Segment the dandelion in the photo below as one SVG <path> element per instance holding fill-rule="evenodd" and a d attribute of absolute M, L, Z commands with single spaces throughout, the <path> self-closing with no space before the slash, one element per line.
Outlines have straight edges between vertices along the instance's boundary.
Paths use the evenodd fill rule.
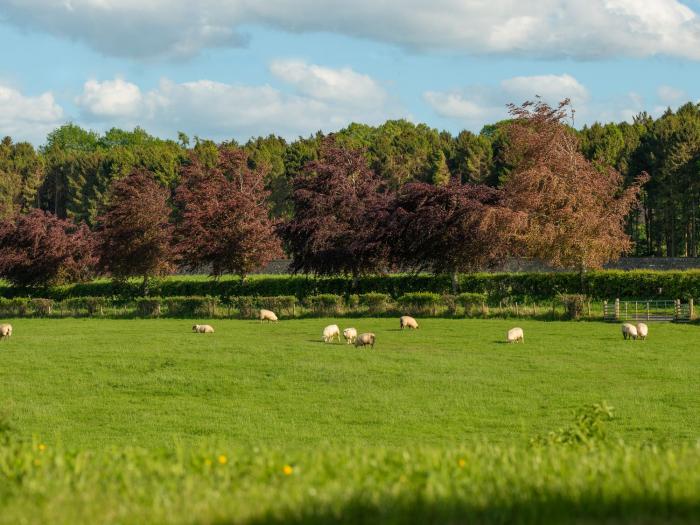
<path fill-rule="evenodd" d="M 223 465 L 227 463 L 228 461 L 226 456 L 224 455 L 220 455 L 218 458 L 218 462 Z"/>
<path fill-rule="evenodd" d="M 282 470 L 283 470 L 283 473 L 287 476 L 291 475 L 293 472 L 293 468 L 289 465 L 285 465 Z"/>
<path fill-rule="evenodd" d="M 40 452 L 44 452 L 46 449 L 46 445 L 42 443 L 38 445 L 38 449 Z"/>
<path fill-rule="evenodd" d="M 460 458 L 458 461 L 458 464 L 460 468 L 464 468 L 465 464 L 466 466 L 466 461 L 464 459 Z"/>

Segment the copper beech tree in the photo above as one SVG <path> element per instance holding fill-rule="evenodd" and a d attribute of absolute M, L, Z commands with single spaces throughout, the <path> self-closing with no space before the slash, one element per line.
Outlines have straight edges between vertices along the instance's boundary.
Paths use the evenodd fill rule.
<path fill-rule="evenodd" d="M 593 268 L 597 268 L 629 251 L 632 243 L 624 228 L 626 217 L 637 202 L 641 186 L 649 179 L 646 174 L 639 175 L 631 186 L 623 188 L 623 176 L 610 167 L 588 161 L 581 152 L 578 138 L 565 121 L 574 115 L 568 99 L 553 107 L 541 101 L 527 102 L 519 106 L 509 105 L 509 111 L 514 120 L 508 126 L 506 155 L 513 168 L 503 186 L 507 204 L 514 212 L 523 214 L 527 225 L 518 233 L 516 246 L 522 254 L 542 260 L 555 267 L 574 269 L 580 272 Z"/>
<path fill-rule="evenodd" d="M 131 277 L 139 277 L 143 279 L 142 292 L 145 296 L 148 291 L 148 282 L 150 278 L 169 274 L 174 270 L 175 255 L 172 245 L 173 228 L 169 221 L 171 211 L 168 201 L 170 194 L 169 190 L 157 182 L 151 172 L 139 169 L 127 176 L 112 183 L 109 190 L 108 204 L 99 219 L 97 231 L 100 242 L 100 267 L 114 277 L 120 279 Z"/>
<path fill-rule="evenodd" d="M 339 145 L 331 138 L 325 140 L 320 149 L 318 160 L 306 163 L 301 174 L 294 179 L 292 200 L 294 209 L 293 217 L 279 228 L 280 233 L 293 260 L 292 271 L 324 275 L 341 274 L 352 275 L 354 287 L 360 275 L 385 270 L 388 259 L 388 246 L 381 240 L 380 229 L 388 219 L 388 209 L 390 198 L 383 181 L 369 168 L 363 151 Z"/>
<path fill-rule="evenodd" d="M 97 259 L 95 238 L 85 224 L 78 225 L 68 220 L 63 220 L 52 214 L 35 208 L 27 214 L 14 216 L 0 222 L 0 276 L 17 286 L 41 286 L 86 280 L 94 276 Z"/>
<path fill-rule="evenodd" d="M 280 243 L 275 231 L 276 224 L 270 219 L 269 192 L 265 188 L 265 169 L 249 169 L 246 154 L 241 150 L 233 148 L 220 148 L 215 162 L 207 164 L 194 155 L 189 165 L 183 168 L 180 184 L 177 188 L 175 202 L 180 212 L 176 230 L 177 246 L 183 264 L 193 270 L 206 268 L 214 278 L 226 273 L 240 275 L 243 280 L 249 273 L 262 267 L 272 260 L 283 255 Z"/>
<path fill-rule="evenodd" d="M 396 266 L 451 275 L 453 291 L 457 292 L 457 273 L 474 271 L 488 267 L 501 260 L 507 253 L 512 232 L 517 225 L 518 216 L 504 206 L 502 191 L 483 185 L 462 184 L 453 180 L 450 184 L 440 186 L 424 183 L 409 183 L 400 189 L 394 201 L 385 235 L 386 243 L 391 246 L 392 259 Z"/>

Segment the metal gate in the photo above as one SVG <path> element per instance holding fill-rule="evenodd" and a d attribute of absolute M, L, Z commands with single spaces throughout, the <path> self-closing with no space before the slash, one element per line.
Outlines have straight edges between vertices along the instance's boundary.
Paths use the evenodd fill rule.
<path fill-rule="evenodd" d="M 658 321 L 689 322 L 693 316 L 693 305 L 692 298 L 688 303 L 683 303 L 679 300 L 621 301 L 618 299 L 612 302 L 604 301 L 603 306 L 603 316 L 605 321 Z"/>

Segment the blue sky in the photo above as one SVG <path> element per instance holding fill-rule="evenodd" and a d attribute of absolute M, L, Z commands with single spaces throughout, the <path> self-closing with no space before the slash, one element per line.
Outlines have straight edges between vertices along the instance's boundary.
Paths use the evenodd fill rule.
<path fill-rule="evenodd" d="M 294 0 L 199 0 L 0 0 L 0 43 L 4 52 L 0 67 L 0 134 L 41 144 L 47 132 L 68 120 L 99 131 L 114 126 L 129 128 L 139 125 L 159 136 L 175 138 L 178 131 L 218 140 L 276 133 L 291 138 L 319 130 L 334 131 L 354 121 L 378 124 L 389 118 L 405 118 L 455 132 L 464 129 L 476 130 L 505 116 L 505 105 L 541 95 L 551 103 L 570 96 L 577 110 L 577 126 L 595 121 L 624 120 L 643 110 L 655 115 L 670 107 L 700 98 L 700 2 L 691 0 L 543 0 L 524 2 L 513 0 L 440 0 L 328 1 Z"/>

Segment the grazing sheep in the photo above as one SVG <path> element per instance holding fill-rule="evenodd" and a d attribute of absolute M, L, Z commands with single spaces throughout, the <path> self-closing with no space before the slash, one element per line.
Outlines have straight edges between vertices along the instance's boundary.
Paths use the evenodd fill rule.
<path fill-rule="evenodd" d="M 192 327 L 192 331 L 196 333 L 214 333 L 214 330 L 212 326 L 208 325 L 195 325 Z"/>
<path fill-rule="evenodd" d="M 338 325 L 332 324 L 334 325 L 329 325 L 324 328 L 322 337 L 325 343 L 331 342 L 335 337 L 340 343 L 340 330 Z"/>
<path fill-rule="evenodd" d="M 261 309 L 259 313 L 261 323 L 266 320 L 266 321 L 270 322 L 271 321 L 278 321 L 278 319 L 274 312 L 271 311 L 266 309 Z"/>
<path fill-rule="evenodd" d="M 343 330 L 343 335 L 346 340 L 347 344 L 349 344 L 354 343 L 357 338 L 357 330 L 354 328 L 347 328 Z"/>
<path fill-rule="evenodd" d="M 414 329 L 418 329 L 418 324 L 417 322 L 413 317 L 409 316 L 403 316 L 401 317 L 400 318 L 400 329 L 402 330 L 405 328 Z"/>
<path fill-rule="evenodd" d="M 507 333 L 507 341 L 510 343 L 515 343 L 519 341 L 524 343 L 524 334 L 523 329 L 519 327 L 511 328 Z"/>
<path fill-rule="evenodd" d="M 637 331 L 637 334 L 640 339 L 645 340 L 648 334 L 648 326 L 644 323 L 638 323 L 636 327 Z"/>
<path fill-rule="evenodd" d="M 12 333 L 12 325 L 8 324 L 0 324 L 0 340 L 11 337 Z"/>
<path fill-rule="evenodd" d="M 622 326 L 622 335 L 625 340 L 630 339 L 634 339 L 636 340 L 638 336 L 637 329 L 635 326 L 629 323 L 624 323 Z"/>
<path fill-rule="evenodd" d="M 375 340 L 376 338 L 374 333 L 361 333 L 355 340 L 355 347 L 365 346 L 369 345 L 374 349 Z"/>

